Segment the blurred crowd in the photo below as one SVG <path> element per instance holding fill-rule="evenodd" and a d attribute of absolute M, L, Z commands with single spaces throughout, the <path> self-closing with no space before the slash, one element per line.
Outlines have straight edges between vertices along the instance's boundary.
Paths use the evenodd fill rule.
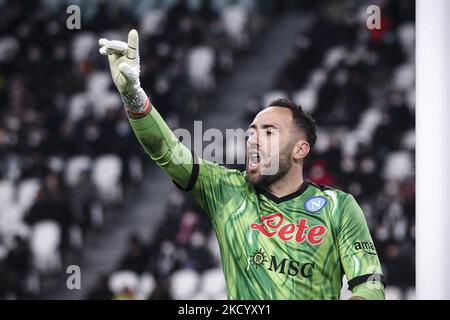
<path fill-rule="evenodd" d="M 111 212 L 119 211 L 129 190 L 139 185 L 144 175 L 147 158 L 134 138 L 122 109 L 122 103 L 110 79 L 107 63 L 98 53 L 97 38 L 125 39 L 127 30 L 138 27 L 142 43 L 150 44 L 141 47 L 141 83 L 166 120 L 174 126 L 181 126 L 200 113 L 205 114 L 203 99 L 213 93 L 223 76 L 233 72 L 236 56 L 251 47 L 255 14 L 253 1 L 81 1 L 82 29 L 77 32 L 66 29 L 65 1 L 24 1 L 2 0 L 0 4 L 0 217 L 0 299 L 41 297 L 43 275 L 59 272 L 67 257 L 82 255 L 86 234 L 100 232 Z M 284 67 L 274 81 L 273 90 L 250 98 L 247 104 L 246 122 L 274 97 L 287 96 L 311 113 L 318 123 L 319 136 L 316 148 L 305 167 L 306 176 L 313 181 L 339 188 L 354 195 L 364 211 L 381 260 L 391 297 L 408 298 L 414 285 L 415 220 L 414 137 L 415 78 L 414 71 L 414 1 L 386 1 L 378 1 L 382 9 L 381 30 L 367 30 L 365 21 L 367 4 L 360 1 L 289 1 L 262 1 L 265 14 L 269 17 L 277 12 L 296 8 L 310 17 L 308 31 L 299 33 Z M 174 189 L 169 199 L 163 222 L 149 242 L 131 233 L 127 250 L 112 272 L 101 276 L 86 299 L 225 299 L 226 295 L 217 242 L 209 221 L 199 207 L 186 195 Z"/>
<path fill-rule="evenodd" d="M 80 1 L 81 30 L 66 29 L 67 9 L 71 1 L 24 1 L 2 0 L 0 4 L 0 279 L 0 298 L 14 299 L 40 297 L 42 293 L 42 278 L 63 272 L 62 266 L 82 255 L 86 236 L 99 233 L 110 215 L 119 212 L 128 191 L 139 184 L 146 171 L 142 160 L 147 159 L 133 135 L 122 108 L 122 103 L 111 81 L 106 60 L 99 56 L 97 40 L 102 37 L 113 39 L 126 39 L 126 32 L 132 28 L 140 29 L 141 43 L 152 44 L 141 47 L 141 83 L 151 95 L 152 102 L 162 107 L 158 110 L 175 125 L 201 109 L 201 99 L 214 91 L 217 78 L 233 69 L 234 55 L 246 50 L 250 41 L 250 8 L 231 1 Z"/>
<path fill-rule="evenodd" d="M 121 299 L 125 297 L 129 299 L 226 299 L 225 285 L 222 270 L 220 266 L 220 254 L 218 245 L 210 223 L 203 211 L 194 201 L 176 188 L 169 198 L 168 204 L 164 213 L 164 217 L 156 232 L 149 241 L 144 241 L 138 234 L 130 234 L 127 248 L 122 257 L 112 272 L 101 276 L 86 298 L 91 299 Z"/>

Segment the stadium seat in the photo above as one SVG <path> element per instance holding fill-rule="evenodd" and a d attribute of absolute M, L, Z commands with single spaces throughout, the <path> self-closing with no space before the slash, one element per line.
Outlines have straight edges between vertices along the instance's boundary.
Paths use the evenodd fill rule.
<path fill-rule="evenodd" d="M 356 135 L 352 132 L 346 132 L 341 140 L 342 150 L 343 154 L 347 155 L 348 156 L 352 156 L 352 157 L 356 154 L 359 141 Z"/>
<path fill-rule="evenodd" d="M 18 204 L 24 212 L 27 212 L 35 202 L 38 192 L 40 188 L 41 184 L 40 180 L 36 178 L 32 178 L 21 181 L 18 188 Z"/>
<path fill-rule="evenodd" d="M 14 199 L 14 186 L 11 180 L 1 180 L 0 183 L 0 210 L 9 206 L 13 203 Z"/>
<path fill-rule="evenodd" d="M 80 176 L 83 171 L 91 169 L 92 164 L 92 160 L 89 157 L 85 156 L 74 156 L 68 160 L 65 173 L 65 181 L 68 186 L 72 186 L 76 185 L 79 181 Z"/>
<path fill-rule="evenodd" d="M 70 51 L 72 55 L 72 59 L 76 62 L 80 62 L 88 58 L 92 52 L 97 50 L 98 40 L 94 34 L 89 32 L 83 33 L 77 33 L 72 43 L 72 50 Z"/>
<path fill-rule="evenodd" d="M 404 52 L 408 53 L 412 55 L 415 53 L 415 36 L 416 38 L 415 31 L 415 24 L 413 23 L 403 23 L 398 29 L 397 33 Z"/>
<path fill-rule="evenodd" d="M 324 64 L 325 67 L 329 70 L 336 68 L 339 63 L 345 58 L 347 53 L 344 47 L 342 46 L 337 46 L 329 49 L 325 55 Z"/>
<path fill-rule="evenodd" d="M 383 115 L 382 114 L 379 109 L 375 108 L 369 108 L 362 114 L 361 119 L 358 125 L 358 129 L 357 130 L 362 133 L 366 138 L 367 142 L 371 141 L 374 133 L 378 126 L 381 124 Z"/>
<path fill-rule="evenodd" d="M 17 51 L 20 47 L 20 45 L 19 41 L 12 36 L 5 36 L 0 39 L 0 62 L 6 61 L 10 59 L 13 55 L 14 56 Z"/>
<path fill-rule="evenodd" d="M 187 300 L 191 299 L 199 292 L 200 278 L 199 274 L 195 271 L 190 269 L 182 269 L 184 270 L 179 270 L 172 274 L 170 280 L 170 293 L 172 297 L 176 300 Z"/>
<path fill-rule="evenodd" d="M 222 268 L 215 268 L 204 272 L 201 277 L 201 285 L 200 290 L 208 299 L 219 300 L 222 294 L 226 289 L 226 285 Z"/>
<path fill-rule="evenodd" d="M 2 260 L 6 258 L 8 254 L 9 250 L 8 249 L 5 245 L 1 244 L 0 245 L 0 260 Z"/>
<path fill-rule="evenodd" d="M 406 235 L 407 237 L 408 227 L 408 222 L 407 218 L 403 215 L 398 219 L 396 219 L 394 224 L 392 233 L 393 239 L 399 242 L 405 241 Z"/>
<path fill-rule="evenodd" d="M 188 55 L 188 73 L 191 81 L 194 87 L 195 88 L 200 91 L 209 91 L 215 88 L 215 80 L 213 70 L 215 59 L 213 50 L 209 47 L 205 46 L 199 46 L 191 49 Z"/>
<path fill-rule="evenodd" d="M 44 274 L 61 270 L 62 263 L 59 251 L 59 246 L 61 239 L 61 230 L 59 225 L 53 221 L 48 220 L 46 221 L 42 221 L 34 225 L 32 230 L 30 243 L 33 256 L 34 265 L 38 271 Z"/>
<path fill-rule="evenodd" d="M 317 90 L 314 89 L 310 87 L 297 91 L 293 93 L 293 102 L 301 106 L 303 110 L 309 113 L 313 113 L 316 107 L 317 101 Z"/>
<path fill-rule="evenodd" d="M 392 286 L 387 286 L 385 289 L 385 294 L 386 300 L 401 300 L 401 292 L 399 288 Z"/>
<path fill-rule="evenodd" d="M 316 89 L 317 90 L 325 83 L 327 78 L 326 73 L 326 72 L 323 67 L 318 67 L 312 71 L 309 77 L 308 86 L 310 88 Z"/>
<path fill-rule="evenodd" d="M 315 149 L 319 154 L 322 153 L 326 152 L 330 147 L 331 140 L 330 138 L 330 134 L 324 130 L 323 130 L 319 136 L 317 138 L 316 143 L 314 147 Z"/>
<path fill-rule="evenodd" d="M 412 129 L 404 133 L 401 142 L 401 146 L 406 150 L 414 151 L 415 149 L 416 134 L 414 129 Z"/>
<path fill-rule="evenodd" d="M 383 173 L 384 179 L 388 180 L 401 181 L 408 177 L 413 175 L 414 171 L 413 161 L 412 157 L 410 153 L 406 151 L 398 151 L 390 154 L 387 158 L 385 165 L 383 169 Z"/>
<path fill-rule="evenodd" d="M 94 163 L 92 173 L 92 178 L 93 182 L 99 190 L 101 197 L 104 202 L 108 204 L 117 204 L 121 202 L 123 197 L 122 192 L 122 188 L 120 182 L 122 171 L 122 161 L 118 156 L 114 155 L 104 155 L 97 158 Z"/>
<path fill-rule="evenodd" d="M 143 273 L 139 279 L 139 282 L 137 290 L 136 295 L 138 299 L 145 300 L 149 298 L 154 289 L 156 284 L 153 275 L 149 273 Z"/>
<path fill-rule="evenodd" d="M 238 4 L 225 8 L 222 13 L 222 20 L 225 26 L 225 30 L 232 41 L 233 45 L 237 48 L 245 48 L 248 44 L 248 38 L 245 30 L 248 20 L 248 13 L 244 6 Z"/>
<path fill-rule="evenodd" d="M 188 299 L 191 300 L 211 300 L 211 298 L 207 295 L 201 291 L 199 291 L 190 298 Z"/>
<path fill-rule="evenodd" d="M 93 113 L 96 119 L 103 119 L 107 110 L 111 109 L 116 110 L 123 107 L 122 101 L 119 95 L 113 92 L 101 92 L 97 93 L 90 93 L 89 98 L 93 107 Z"/>
<path fill-rule="evenodd" d="M 415 66 L 413 62 L 412 62 L 407 63 L 400 66 L 395 69 L 393 78 L 392 83 L 393 81 L 393 87 L 396 89 L 403 90 L 407 90 L 415 85 Z"/>
<path fill-rule="evenodd" d="M 62 157 L 55 155 L 53 155 L 49 157 L 47 161 L 47 165 L 52 172 L 59 174 L 65 169 L 65 165 L 66 165 L 65 161 Z"/>
<path fill-rule="evenodd" d="M 109 90 L 109 88 L 112 82 L 111 76 L 110 76 L 109 72 L 103 71 L 99 71 L 89 75 L 89 76 L 87 80 L 87 90 L 89 93 L 94 95 L 97 94 L 110 91 Z"/>
<path fill-rule="evenodd" d="M 104 224 L 105 215 L 104 208 L 101 203 L 100 201 L 96 201 L 91 205 L 90 210 L 90 221 L 93 227 L 97 229 L 101 228 Z"/>
<path fill-rule="evenodd" d="M 14 237 L 17 235 L 23 236 L 21 237 L 26 238 L 31 234 L 29 228 L 22 220 L 24 213 L 22 208 L 16 204 L 11 204 L 11 205 L 0 210 L 0 233 L 2 237 L 3 242 L 9 247 L 13 242 Z"/>
<path fill-rule="evenodd" d="M 138 183 L 141 182 L 144 177 L 143 167 L 141 162 L 138 157 L 134 156 L 129 159 L 128 164 L 128 168 L 131 179 L 134 183 Z"/>
<path fill-rule="evenodd" d="M 280 98 L 284 98 L 288 96 L 288 93 L 284 91 L 278 90 L 272 90 L 274 91 L 269 91 L 264 94 L 262 98 L 263 105 L 265 106 L 269 105 L 272 101 Z"/>
<path fill-rule="evenodd" d="M 416 300 L 416 292 L 415 288 L 409 288 L 407 291 L 406 295 L 406 299 L 409 300 Z"/>
<path fill-rule="evenodd" d="M 22 221 L 23 213 L 23 211 L 21 207 L 16 204 L 10 204 L 12 205 L 3 208 L 0 217 L 1 225 L 3 225 L 8 228 L 10 228 L 14 225 Z"/>
<path fill-rule="evenodd" d="M 88 94 L 86 93 L 77 93 L 79 94 L 75 94 L 70 98 L 69 102 L 69 106 L 68 110 L 69 110 L 68 116 L 70 121 L 75 123 L 79 120 L 86 114 L 89 107 L 89 103 Z"/>
<path fill-rule="evenodd" d="M 217 300 L 228 300 L 228 296 L 227 291 L 225 288 L 224 290 L 217 295 L 216 295 L 214 299 Z"/>
<path fill-rule="evenodd" d="M 84 242 L 83 241 L 83 234 L 81 229 L 79 225 L 75 224 L 73 224 L 69 229 L 69 236 L 70 246 L 73 250 L 77 250 L 80 251 L 83 247 Z"/>
<path fill-rule="evenodd" d="M 139 279 L 136 273 L 132 271 L 126 270 L 122 270 L 114 272 L 110 275 L 109 280 L 109 286 L 113 293 L 117 295 L 124 291 L 126 288 L 134 293 L 137 291 L 139 284 Z"/>
<path fill-rule="evenodd" d="M 109 108 L 117 109 L 122 107 L 122 101 L 119 95 L 115 91 L 111 91 L 110 88 L 112 81 L 110 74 L 107 72 L 96 72 L 89 76 L 87 83 L 87 96 L 88 100 L 93 107 L 93 112 L 96 119 L 102 119 Z"/>
<path fill-rule="evenodd" d="M 154 9 L 155 10 L 148 11 L 146 14 L 142 15 L 140 22 L 140 33 L 145 36 L 149 36 L 157 34 L 160 29 L 166 18 L 166 13 L 164 10 Z"/>

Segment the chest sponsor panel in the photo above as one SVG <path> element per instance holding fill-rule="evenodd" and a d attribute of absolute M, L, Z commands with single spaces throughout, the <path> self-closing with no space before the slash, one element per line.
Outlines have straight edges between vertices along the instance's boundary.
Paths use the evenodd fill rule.
<path fill-rule="evenodd" d="M 315 221 L 311 221 L 306 217 L 299 217 L 296 222 L 292 222 L 292 219 L 286 219 L 284 215 L 281 213 L 276 212 L 268 215 L 262 216 L 260 220 L 250 224 L 250 231 L 257 232 L 263 236 L 286 242 L 294 242 L 299 244 L 306 243 L 314 246 L 319 245 L 323 242 L 328 231 L 326 226 Z"/>

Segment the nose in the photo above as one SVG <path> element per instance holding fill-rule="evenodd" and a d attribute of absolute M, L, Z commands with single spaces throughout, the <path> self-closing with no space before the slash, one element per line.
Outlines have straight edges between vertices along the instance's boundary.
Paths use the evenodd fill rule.
<path fill-rule="evenodd" d="M 259 144 L 259 142 L 258 133 L 256 129 L 255 131 L 249 134 L 249 137 L 247 142 L 250 148 L 257 148 Z"/>

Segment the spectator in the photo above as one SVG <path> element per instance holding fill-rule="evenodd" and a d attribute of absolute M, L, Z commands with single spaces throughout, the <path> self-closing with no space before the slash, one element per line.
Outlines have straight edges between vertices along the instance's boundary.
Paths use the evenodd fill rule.
<path fill-rule="evenodd" d="M 119 264 L 118 270 L 130 270 L 135 272 L 140 275 L 145 269 L 147 262 L 148 254 L 147 250 L 142 242 L 137 235 L 132 234 L 129 238 L 129 242 L 127 252 L 122 260 Z"/>

